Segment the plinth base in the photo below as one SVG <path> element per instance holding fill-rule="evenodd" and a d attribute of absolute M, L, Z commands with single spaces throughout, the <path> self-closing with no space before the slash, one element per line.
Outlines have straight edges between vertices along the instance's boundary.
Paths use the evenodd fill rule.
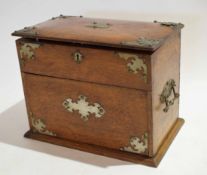
<path fill-rule="evenodd" d="M 104 156 L 115 158 L 122 160 L 136 163 L 154 167 L 157 167 L 162 159 L 167 150 L 175 137 L 182 126 L 184 122 L 184 120 L 180 118 L 178 118 L 176 122 L 164 140 L 157 153 L 154 157 L 150 157 L 144 156 L 137 154 L 116 150 L 103 147 L 90 144 L 74 142 L 74 141 L 59 138 L 32 132 L 33 131 L 29 131 L 25 133 L 25 137 L 33 139 L 50 143 L 66 147 L 76 149 L 83 151 L 89 152 Z"/>

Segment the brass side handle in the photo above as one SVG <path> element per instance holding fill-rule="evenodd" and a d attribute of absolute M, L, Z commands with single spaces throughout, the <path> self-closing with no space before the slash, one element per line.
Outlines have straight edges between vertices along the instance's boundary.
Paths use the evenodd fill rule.
<path fill-rule="evenodd" d="M 160 96 L 160 101 L 162 105 L 164 103 L 165 104 L 165 108 L 163 110 L 164 112 L 168 112 L 170 106 L 173 105 L 175 100 L 179 97 L 179 93 L 176 93 L 175 91 L 175 87 L 176 85 L 175 80 L 171 79 L 167 81 Z"/>

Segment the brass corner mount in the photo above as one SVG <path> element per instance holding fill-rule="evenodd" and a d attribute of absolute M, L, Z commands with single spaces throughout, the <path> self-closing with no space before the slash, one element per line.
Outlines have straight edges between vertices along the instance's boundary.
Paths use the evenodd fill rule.
<path fill-rule="evenodd" d="M 158 23 L 163 26 L 170 27 L 174 29 L 180 29 L 184 27 L 184 24 L 180 23 L 168 22 L 160 22 L 155 20 L 152 22 L 157 23 Z"/>

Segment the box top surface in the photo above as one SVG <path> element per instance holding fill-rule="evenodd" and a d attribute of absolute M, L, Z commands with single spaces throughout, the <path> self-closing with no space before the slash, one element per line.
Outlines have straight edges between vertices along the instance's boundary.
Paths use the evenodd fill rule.
<path fill-rule="evenodd" d="M 33 26 L 29 27 L 16 31 L 11 35 L 18 36 L 26 38 L 31 38 L 48 40 L 66 42 L 83 44 L 104 46 L 131 49 L 140 50 L 153 51 L 160 47 L 171 34 L 176 30 L 179 30 L 184 26 L 180 23 L 158 22 L 157 21 L 151 22 L 142 22 L 119 20 L 104 19 L 92 18 L 87 18 L 80 16 L 65 16 L 61 15 Z"/>

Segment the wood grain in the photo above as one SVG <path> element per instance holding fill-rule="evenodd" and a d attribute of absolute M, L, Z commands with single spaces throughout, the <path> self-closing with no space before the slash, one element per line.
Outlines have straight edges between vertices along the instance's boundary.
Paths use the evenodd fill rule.
<path fill-rule="evenodd" d="M 99 19 L 76 17 L 61 17 L 63 16 L 35 25 L 34 29 L 36 33 L 22 33 L 14 32 L 13 35 L 22 37 L 16 41 L 28 114 L 29 118 L 30 130 L 25 136 L 31 138 L 107 156 L 152 166 L 157 166 L 161 160 L 172 141 L 184 122 L 179 116 L 179 98 L 172 104 L 168 112 L 162 112 L 165 105 L 160 103 L 160 96 L 164 87 L 166 82 L 171 79 L 175 80 L 176 85 L 175 90 L 179 94 L 180 78 L 180 27 L 170 26 L 167 22 L 164 26 L 159 23 L 112 20 L 108 19 Z M 75 103 L 80 95 L 85 95 L 90 105 L 97 103 L 101 105 L 106 111 L 102 118 L 95 118 L 94 114 L 90 114 L 89 119 L 86 123 L 77 111 L 70 112 L 65 109 L 63 105 L 64 100 L 71 98 Z M 144 155 L 121 151 L 120 148 L 129 146 L 130 138 L 135 137 L 141 138 L 145 132 L 148 134 L 148 148 Z M 34 127 L 31 121 L 30 112 L 35 119 L 41 119 L 45 122 L 45 126 L 48 131 L 51 131 L 57 135 L 53 137 L 34 132 Z M 147 71 L 147 82 L 144 81 L 143 74 L 145 67 L 142 66 L 140 70 L 135 69 L 134 72 L 129 72 L 127 65 L 135 61 L 133 55 L 138 56 L 141 60 L 138 64 L 146 65 Z M 139 38 L 143 38 L 151 40 L 160 40 L 159 44 L 153 46 L 150 44 L 143 46 L 123 45 L 123 42 L 136 42 Z M 39 44 L 40 47 L 33 49 L 29 47 L 24 47 L 26 54 L 19 53 L 25 43 Z M 74 58 L 74 52 L 79 52 L 83 55 L 83 59 L 78 65 Z M 88 25 L 93 25 L 94 23 L 110 25 L 106 28 L 88 27 Z M 132 54 L 128 59 L 121 58 L 119 53 Z M 26 58 L 28 53 L 30 59 Z"/>
<path fill-rule="evenodd" d="M 147 92 L 135 90 L 130 90 L 123 88 L 114 87 L 75 81 L 35 75 L 24 73 L 24 78 L 25 96 L 29 106 L 28 111 L 33 113 L 34 117 L 43 119 L 46 123 L 48 130 L 54 132 L 58 136 L 62 138 L 98 145 L 115 149 L 119 149 L 122 147 L 128 146 L 130 138 L 133 136 L 140 137 L 146 132 L 148 132 L 147 95 Z M 70 112 L 65 109 L 62 104 L 65 99 L 70 98 L 75 102 L 77 101 L 79 95 L 83 95 L 87 97 L 87 101 L 92 105 L 94 103 L 99 103 L 105 110 L 105 114 L 100 118 L 95 118 L 93 114 L 90 114 L 88 121 L 82 120 L 78 111 Z"/>
<path fill-rule="evenodd" d="M 148 54 L 118 50 L 112 50 L 73 46 L 68 44 L 54 43 L 43 41 L 37 43 L 41 46 L 38 48 L 33 50 L 35 58 L 29 61 L 25 55 L 25 63 L 21 67 L 22 71 L 25 72 L 56 77 L 98 83 L 139 89 L 146 90 L 151 90 L 150 63 L 150 55 Z M 128 71 L 127 64 L 131 63 L 133 59 L 133 55 L 137 56 L 146 64 L 147 70 L 147 82 L 144 81 L 143 74 L 143 70 L 138 71 L 136 74 Z M 35 42 L 33 41 L 21 39 L 17 41 L 17 45 L 19 57 L 21 61 L 20 54 L 21 46 L 25 43 L 31 43 Z M 83 55 L 83 59 L 80 64 L 74 61 L 73 55 L 75 52 L 79 52 Z M 126 60 L 120 57 L 118 53 L 125 53 L 132 54 L 132 56 Z"/>
<path fill-rule="evenodd" d="M 141 37 L 152 39 L 162 39 L 164 43 L 164 41 L 175 31 L 170 27 L 163 26 L 158 23 L 149 22 L 127 21 L 122 20 L 102 19 L 88 18 L 72 17 L 67 18 L 52 20 L 48 20 L 39 24 L 34 25 L 37 35 L 33 35 L 24 33 L 23 34 L 13 33 L 14 36 L 22 36 L 25 38 L 36 38 L 40 39 L 57 41 L 75 43 L 79 43 L 86 44 L 107 46 L 119 48 L 128 48 L 138 50 L 143 50 L 154 51 L 160 46 L 158 45 L 155 47 L 146 46 L 146 47 L 121 45 L 121 43 L 127 41 L 135 41 Z M 88 27 L 86 26 L 94 23 L 92 22 L 96 22 L 102 24 L 107 24 L 105 23 L 111 24 L 109 28 L 96 28 Z"/>
<path fill-rule="evenodd" d="M 118 150 L 111 149 L 99 146 L 83 143 L 79 142 L 75 142 L 71 140 L 66 140 L 61 138 L 53 137 L 36 133 L 31 132 L 33 131 L 27 131 L 29 132 L 25 133 L 25 137 L 50 143 L 62 146 L 80 150 L 85 151 L 104 156 L 115 158 L 122 160 L 136 163 L 154 167 L 157 167 L 162 159 L 164 155 L 180 129 L 182 126 L 184 122 L 184 120 L 180 118 L 179 117 L 169 132 L 166 136 L 156 155 L 152 157 L 149 157 L 141 155 L 126 152 Z"/>
<path fill-rule="evenodd" d="M 156 154 L 157 150 L 158 150 L 161 143 L 179 115 L 179 99 L 175 99 L 174 105 L 170 106 L 170 108 L 168 112 L 163 112 L 163 108 L 165 107 L 165 104 L 161 104 L 159 99 L 166 82 L 170 79 L 174 79 L 176 83 L 175 91 L 179 93 L 180 75 L 180 34 L 179 32 L 175 32 L 169 39 L 167 43 L 165 44 L 154 53 L 151 58 L 152 73 L 152 106 L 153 128 L 153 154 Z"/>

